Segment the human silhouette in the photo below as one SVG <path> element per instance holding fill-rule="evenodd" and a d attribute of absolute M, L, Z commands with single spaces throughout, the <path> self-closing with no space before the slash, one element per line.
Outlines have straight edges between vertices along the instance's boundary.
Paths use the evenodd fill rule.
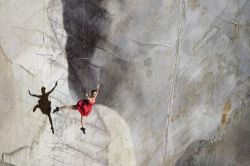
<path fill-rule="evenodd" d="M 50 123 L 52 132 L 54 135 L 54 130 L 52 120 L 50 115 L 51 111 L 51 103 L 48 99 L 49 96 L 53 91 L 56 87 L 57 85 L 57 80 L 55 84 L 55 85 L 50 91 L 46 93 L 46 88 L 44 87 L 41 88 L 41 91 L 42 95 L 38 95 L 32 94 L 31 93 L 28 89 L 28 91 L 31 96 L 39 98 L 38 103 L 35 107 L 34 105 L 33 112 L 35 112 L 38 107 L 44 115 L 45 113 L 49 118 Z"/>

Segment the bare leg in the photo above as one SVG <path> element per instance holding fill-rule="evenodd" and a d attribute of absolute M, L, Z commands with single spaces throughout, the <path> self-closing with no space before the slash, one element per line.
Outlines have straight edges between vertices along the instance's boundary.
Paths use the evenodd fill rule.
<path fill-rule="evenodd" d="M 74 110 L 75 109 L 75 105 L 72 105 L 68 106 L 63 106 L 58 109 L 62 110 L 67 109 Z"/>
<path fill-rule="evenodd" d="M 81 130 L 82 130 L 85 135 L 86 133 L 85 132 L 85 128 L 84 128 L 86 121 L 86 116 L 81 116 L 81 123 L 82 127 Z"/>
<path fill-rule="evenodd" d="M 86 122 L 86 116 L 81 116 L 81 123 L 82 127 L 84 127 Z"/>
<path fill-rule="evenodd" d="M 77 106 L 75 105 L 72 105 L 68 106 L 63 106 L 59 108 L 58 106 L 53 112 L 54 113 L 59 111 L 60 110 L 68 109 L 72 110 L 76 110 L 77 108 Z"/>

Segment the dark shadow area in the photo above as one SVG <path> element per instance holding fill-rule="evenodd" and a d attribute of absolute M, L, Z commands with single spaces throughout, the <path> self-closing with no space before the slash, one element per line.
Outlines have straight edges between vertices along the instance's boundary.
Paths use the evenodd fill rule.
<path fill-rule="evenodd" d="M 65 49 L 67 55 L 69 88 L 72 92 L 76 94 L 79 99 L 85 97 L 85 93 L 95 89 L 98 83 L 100 84 L 101 88 L 100 92 L 98 96 L 97 103 L 101 103 L 110 107 L 121 109 L 121 104 L 118 102 L 114 102 L 115 92 L 119 91 L 119 85 L 125 82 L 128 80 L 127 76 L 129 72 L 133 72 L 134 68 L 134 62 L 128 62 L 120 57 L 126 57 L 118 44 L 108 41 L 108 37 L 112 20 L 110 15 L 106 8 L 107 3 L 112 3 L 104 0 L 61 0 L 63 5 L 63 20 L 64 28 L 67 34 L 67 39 Z M 99 65 L 105 64 L 105 67 L 100 67 L 91 62 L 96 51 L 99 51 L 98 56 L 103 56 L 102 59 L 107 59 L 109 66 L 104 62 L 99 62 Z M 120 70 L 114 74 L 114 69 Z M 140 84 L 139 86 L 135 89 L 140 89 Z M 137 96 L 137 101 L 139 100 L 137 94 L 134 95 Z"/>
<path fill-rule="evenodd" d="M 46 93 L 46 88 L 44 87 L 41 88 L 41 93 L 43 94 L 39 95 L 31 94 L 30 90 L 29 93 L 31 96 L 39 98 L 38 103 L 35 107 L 34 105 L 33 112 L 35 112 L 38 107 L 44 115 L 45 113 L 48 116 L 51 127 L 52 132 L 54 135 L 54 130 L 52 121 L 50 113 L 51 113 L 51 103 L 48 99 L 49 96 L 53 91 L 57 85 L 57 81 L 55 84 L 55 85 L 50 91 Z"/>
<path fill-rule="evenodd" d="M 79 98 L 84 98 L 85 92 L 95 88 L 97 84 L 96 73 L 96 66 L 92 64 L 90 60 L 92 58 L 98 43 L 100 40 L 104 41 L 108 32 L 110 23 L 110 17 L 107 11 L 103 8 L 102 4 L 103 0 L 62 0 L 63 8 L 63 21 L 65 30 L 67 34 L 67 40 L 65 50 L 66 50 L 69 69 L 69 88 L 74 91 Z M 104 95 L 102 91 L 100 98 L 103 98 Z"/>

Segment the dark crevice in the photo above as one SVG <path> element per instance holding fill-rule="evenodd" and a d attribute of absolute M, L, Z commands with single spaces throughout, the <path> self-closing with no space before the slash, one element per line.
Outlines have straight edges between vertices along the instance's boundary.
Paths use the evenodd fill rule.
<path fill-rule="evenodd" d="M 76 94 L 80 98 L 84 97 L 85 92 L 95 88 L 97 83 L 96 72 L 101 69 L 97 67 L 99 66 L 92 65 L 90 60 L 92 58 L 101 36 L 105 39 L 107 35 L 109 28 L 110 22 L 111 22 L 109 14 L 106 10 L 102 4 L 103 0 L 62 0 L 63 8 L 63 22 L 67 35 L 67 40 L 65 49 L 66 51 L 69 68 L 69 86 Z M 85 59 L 87 60 L 80 60 Z"/>

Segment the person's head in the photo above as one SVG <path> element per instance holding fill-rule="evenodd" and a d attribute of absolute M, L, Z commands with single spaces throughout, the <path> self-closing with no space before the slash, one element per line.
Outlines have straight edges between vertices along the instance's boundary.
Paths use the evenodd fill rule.
<path fill-rule="evenodd" d="M 42 87 L 41 90 L 42 94 L 45 94 L 46 90 L 45 92 L 46 88 L 44 87 Z"/>
<path fill-rule="evenodd" d="M 91 97 L 92 97 L 96 98 L 97 96 L 97 90 L 92 90 L 91 93 Z"/>

